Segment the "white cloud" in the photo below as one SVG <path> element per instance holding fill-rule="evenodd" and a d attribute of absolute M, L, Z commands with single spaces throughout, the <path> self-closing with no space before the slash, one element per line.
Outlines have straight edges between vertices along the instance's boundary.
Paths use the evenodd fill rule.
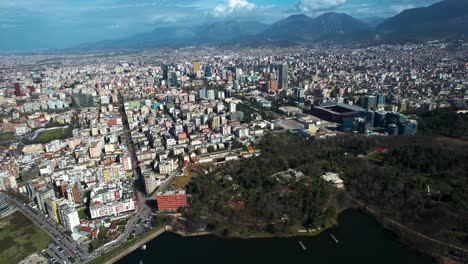
<path fill-rule="evenodd" d="M 112 30 L 116 30 L 121 28 L 122 27 L 118 24 L 113 24 L 108 27 L 108 28 Z"/>
<path fill-rule="evenodd" d="M 247 0 L 225 0 L 224 2 L 215 6 L 214 11 L 215 16 L 223 16 L 231 14 L 237 11 L 250 11 L 254 9 L 256 7 L 254 3 L 252 3 Z"/>
<path fill-rule="evenodd" d="M 324 11 L 345 4 L 347 0 L 299 0 L 299 1 L 296 6 L 297 10 L 300 12 L 306 13 L 310 13 L 318 11 Z"/>
<path fill-rule="evenodd" d="M 398 5 L 393 5 L 391 6 L 391 10 L 395 11 L 395 12 L 399 13 L 407 9 L 415 8 L 415 5 L 411 4 L 400 4 Z"/>

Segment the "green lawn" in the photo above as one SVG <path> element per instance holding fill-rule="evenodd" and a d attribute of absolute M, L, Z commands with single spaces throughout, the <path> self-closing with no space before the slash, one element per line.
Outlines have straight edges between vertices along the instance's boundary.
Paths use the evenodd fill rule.
<path fill-rule="evenodd" d="M 25 216 L 19 212 L 14 212 L 14 213 L 0 219 L 0 263 L 4 264 L 17 263 L 32 253 L 39 251 L 39 252 L 46 248 L 53 240 L 44 231 L 34 224 Z"/>
<path fill-rule="evenodd" d="M 42 132 L 39 135 L 35 140 L 36 143 L 47 143 L 54 140 L 59 139 L 64 139 L 71 136 L 68 129 L 64 128 L 56 128 L 58 129 L 49 130 Z"/>
<path fill-rule="evenodd" d="M 0 133 L 0 141 L 3 141 L 15 139 L 15 137 L 14 132 L 2 132 L 4 133 Z"/>

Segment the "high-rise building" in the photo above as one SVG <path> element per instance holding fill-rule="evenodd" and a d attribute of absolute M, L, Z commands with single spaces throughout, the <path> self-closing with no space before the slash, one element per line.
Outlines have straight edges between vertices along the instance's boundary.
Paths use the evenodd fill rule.
<path fill-rule="evenodd" d="M 417 121 L 413 120 L 409 120 L 399 124 L 398 129 L 399 127 L 399 135 L 415 135 L 417 132 L 418 125 Z"/>
<path fill-rule="evenodd" d="M 199 98 L 202 99 L 206 99 L 207 97 L 207 92 L 206 88 L 201 88 L 199 91 Z"/>
<path fill-rule="evenodd" d="M 0 191 L 11 190 L 9 189 L 15 190 L 17 187 L 15 176 L 5 171 L 1 171 L 3 172 L 0 172 Z"/>
<path fill-rule="evenodd" d="M 145 172 L 143 175 L 144 179 L 145 187 L 146 194 L 149 195 L 157 188 L 157 181 L 155 177 L 155 174 L 151 172 Z"/>
<path fill-rule="evenodd" d="M 355 122 L 353 117 L 344 117 L 342 120 L 342 131 L 346 132 L 350 132 L 354 130 L 355 128 Z"/>
<path fill-rule="evenodd" d="M 399 111 L 402 113 L 406 112 L 407 108 L 407 101 L 406 99 L 402 99 L 399 103 Z"/>
<path fill-rule="evenodd" d="M 205 77 L 211 77 L 212 75 L 212 73 L 211 66 L 206 66 L 205 69 Z"/>
<path fill-rule="evenodd" d="M 167 65 L 163 65 L 163 80 L 168 80 L 168 76 L 169 66 Z"/>
<path fill-rule="evenodd" d="M 200 61 L 201 60 L 194 60 L 193 63 L 193 73 L 196 74 L 198 73 L 196 72 L 199 72 L 201 68 Z"/>
<path fill-rule="evenodd" d="M 69 204 L 64 204 L 59 206 L 58 211 L 59 217 L 62 224 L 66 229 L 73 232 L 74 227 L 80 225 L 79 216 L 77 210 L 72 206 L 67 205 Z"/>
<path fill-rule="evenodd" d="M 25 96 L 25 94 L 21 88 L 21 85 L 18 83 L 14 83 L 15 93 L 16 96 Z"/>
<path fill-rule="evenodd" d="M 218 130 L 219 129 L 221 124 L 221 120 L 220 116 L 213 116 L 211 124 L 211 128 L 214 130 Z"/>
<path fill-rule="evenodd" d="M 407 121 L 407 117 L 405 115 L 395 112 L 388 112 L 386 116 L 386 122 L 389 126 L 389 124 L 394 124 L 398 125 L 403 123 Z"/>
<path fill-rule="evenodd" d="M 372 127 L 374 123 L 375 113 L 374 111 L 370 110 L 364 110 L 360 111 L 360 117 L 364 119 L 364 121 Z"/>
<path fill-rule="evenodd" d="M 305 95 L 305 89 L 299 87 L 295 87 L 297 88 L 294 88 L 294 97 L 298 100 L 304 99 Z"/>
<path fill-rule="evenodd" d="M 171 78 L 172 80 L 172 85 L 173 87 L 177 87 L 178 85 L 177 74 L 176 72 L 172 72 Z"/>
<path fill-rule="evenodd" d="M 48 215 L 50 219 L 52 219 L 54 222 L 59 223 L 59 217 L 58 213 L 56 200 L 53 198 L 47 198 L 44 203 Z"/>
<path fill-rule="evenodd" d="M 386 112 L 376 111 L 378 112 L 375 112 L 374 122 L 374 126 L 377 127 L 384 127 L 385 125 Z"/>
<path fill-rule="evenodd" d="M 264 91 L 267 92 L 274 92 L 278 90 L 278 81 L 272 80 L 273 81 L 269 81 L 265 83 L 264 87 Z"/>
<path fill-rule="evenodd" d="M 222 71 L 222 75 L 221 73 L 222 80 L 227 80 L 227 70 L 223 69 Z"/>
<path fill-rule="evenodd" d="M 53 189 L 49 187 L 47 185 L 45 186 L 39 190 L 36 190 L 36 199 L 37 205 L 40 211 L 45 213 L 46 211 L 44 201 L 48 198 L 55 198 L 55 195 Z"/>
<path fill-rule="evenodd" d="M 231 102 L 230 104 L 229 102 L 229 112 L 231 113 L 236 112 L 236 103 Z"/>
<path fill-rule="evenodd" d="M 379 107 L 383 107 L 385 104 L 385 96 L 382 94 L 378 94 L 377 97 L 377 106 Z"/>
<path fill-rule="evenodd" d="M 282 64 L 278 66 L 279 73 L 278 74 L 278 79 L 280 87 L 280 89 L 288 89 L 288 65 L 286 64 Z"/>
<path fill-rule="evenodd" d="M 125 171 L 131 171 L 133 169 L 132 164 L 131 156 L 127 153 L 120 155 L 120 163 L 122 163 Z"/>
<path fill-rule="evenodd" d="M 395 124 L 389 124 L 387 128 L 387 131 L 388 135 L 398 135 L 399 129 L 399 127 Z"/>
<path fill-rule="evenodd" d="M 235 78 L 238 82 L 239 81 L 243 73 L 242 69 L 240 68 L 236 68 L 235 71 L 235 76 L 236 74 Z"/>
<path fill-rule="evenodd" d="M 362 106 L 367 109 L 375 109 L 377 106 L 377 96 L 373 95 L 367 95 L 363 97 L 362 102 Z"/>
<path fill-rule="evenodd" d="M 212 89 L 208 90 L 207 91 L 207 99 L 210 100 L 215 100 L 215 94 L 214 90 L 210 90 Z"/>

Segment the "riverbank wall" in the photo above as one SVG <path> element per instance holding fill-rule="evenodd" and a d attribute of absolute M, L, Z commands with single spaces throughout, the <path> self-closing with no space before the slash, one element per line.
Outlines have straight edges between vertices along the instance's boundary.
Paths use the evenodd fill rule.
<path fill-rule="evenodd" d="M 119 252 L 110 259 L 105 262 L 106 264 L 110 264 L 115 263 L 124 257 L 147 243 L 165 232 L 170 230 L 171 228 L 167 226 L 164 227 L 144 237 L 131 245 L 130 245 L 121 251 Z"/>

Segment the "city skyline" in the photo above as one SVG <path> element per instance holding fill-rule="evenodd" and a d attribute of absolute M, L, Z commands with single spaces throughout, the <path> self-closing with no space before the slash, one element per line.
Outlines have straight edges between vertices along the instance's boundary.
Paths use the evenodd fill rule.
<path fill-rule="evenodd" d="M 0 37 L 3 41 L 0 45 L 0 50 L 14 50 L 56 48 L 68 48 L 84 43 L 109 39 L 116 39 L 130 36 L 138 33 L 150 31 L 155 28 L 169 26 L 195 26 L 220 21 L 234 20 L 241 21 L 256 21 L 269 24 L 285 18 L 291 15 L 302 13 L 312 17 L 331 11 L 345 13 L 364 20 L 389 17 L 397 14 L 405 9 L 426 6 L 439 1 L 435 0 L 415 0 L 411 1 L 395 0 L 388 1 L 384 0 L 375 1 L 367 0 L 289 0 L 285 1 L 273 0 L 184 0 L 172 1 L 136 0 L 68 1 L 46 0 L 35 1 L 23 0 L 13 0 L 0 3 Z"/>

